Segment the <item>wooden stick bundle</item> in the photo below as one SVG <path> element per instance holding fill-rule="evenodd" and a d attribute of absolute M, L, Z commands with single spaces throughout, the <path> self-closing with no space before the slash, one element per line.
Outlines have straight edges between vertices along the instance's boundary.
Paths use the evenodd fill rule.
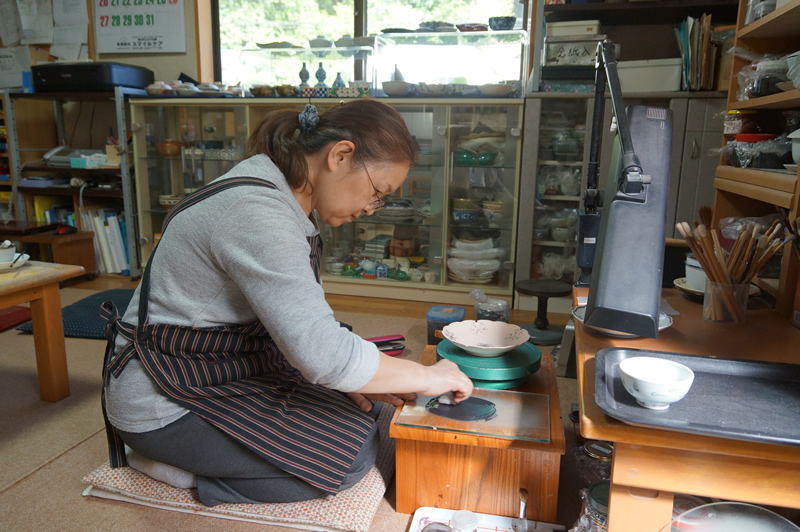
<path fill-rule="evenodd" d="M 677 223 L 676 227 L 687 242 L 692 252 L 700 263 L 710 282 L 719 284 L 720 292 L 718 298 L 713 298 L 705 311 L 707 318 L 712 320 L 721 318 L 725 312 L 732 316 L 735 322 L 740 323 L 744 321 L 744 315 L 736 299 L 736 287 L 749 284 L 767 262 L 787 241 L 782 241 L 783 226 L 776 219 L 763 235 L 758 237 L 758 224 L 750 224 L 741 231 L 727 256 L 720 244 L 719 236 L 716 229 L 707 230 L 704 224 L 699 224 L 693 231 L 687 222 Z"/>

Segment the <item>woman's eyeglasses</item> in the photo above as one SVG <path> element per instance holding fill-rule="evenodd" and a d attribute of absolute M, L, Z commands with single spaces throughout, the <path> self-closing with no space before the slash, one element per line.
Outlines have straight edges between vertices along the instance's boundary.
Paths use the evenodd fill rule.
<path fill-rule="evenodd" d="M 376 199 L 369 203 L 366 208 L 372 210 L 377 210 L 382 209 L 385 205 L 385 201 L 381 197 L 380 192 L 375 186 L 373 182 L 366 166 L 362 158 L 359 156 L 368 178 L 371 185 L 374 190 L 374 192 Z"/>

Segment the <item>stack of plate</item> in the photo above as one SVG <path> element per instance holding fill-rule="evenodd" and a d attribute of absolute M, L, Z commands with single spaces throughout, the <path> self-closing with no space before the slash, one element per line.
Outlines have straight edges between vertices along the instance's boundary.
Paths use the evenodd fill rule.
<path fill-rule="evenodd" d="M 404 199 L 392 199 L 386 201 L 385 207 L 376 213 L 381 218 L 397 221 L 406 220 L 413 220 L 418 216 L 418 212 L 414 204 L 410 200 Z"/>
<path fill-rule="evenodd" d="M 496 271 L 480 273 L 471 273 L 459 272 L 451 270 L 448 270 L 448 277 L 451 281 L 475 284 L 489 284 L 495 281 Z"/>

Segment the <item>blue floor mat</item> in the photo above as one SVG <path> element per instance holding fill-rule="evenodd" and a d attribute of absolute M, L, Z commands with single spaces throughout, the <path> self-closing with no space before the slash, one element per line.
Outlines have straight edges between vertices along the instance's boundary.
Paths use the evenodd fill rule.
<path fill-rule="evenodd" d="M 105 339 L 105 321 L 101 318 L 100 307 L 104 301 L 113 301 L 121 317 L 124 313 L 134 292 L 134 289 L 113 289 L 94 294 L 72 304 L 62 308 L 63 325 L 65 337 Z M 32 322 L 27 322 L 16 329 L 25 332 L 32 332 Z"/>

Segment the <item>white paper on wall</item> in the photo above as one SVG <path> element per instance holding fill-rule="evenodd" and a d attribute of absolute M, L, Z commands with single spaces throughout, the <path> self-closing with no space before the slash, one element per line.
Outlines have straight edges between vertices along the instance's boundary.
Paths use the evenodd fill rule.
<path fill-rule="evenodd" d="M 55 0 L 53 4 L 53 13 L 54 21 L 56 26 L 80 26 L 78 25 L 88 26 L 89 21 L 86 3 L 85 0 Z"/>
<path fill-rule="evenodd" d="M 76 25 L 57 25 L 54 27 L 53 38 L 53 45 L 68 44 L 79 44 L 88 42 L 88 24 Z"/>
<path fill-rule="evenodd" d="M 16 2 L 1 1 L 0 4 L 0 39 L 5 47 L 13 47 L 20 43 L 22 36 L 22 25 L 19 11 Z"/>
<path fill-rule="evenodd" d="M 16 0 L 19 10 L 22 27 L 22 44 L 47 44 L 52 43 L 53 37 L 53 8 L 51 0 Z"/>
<path fill-rule="evenodd" d="M 22 72 L 31 70 L 31 59 L 30 52 L 27 46 L 15 46 L 17 47 L 0 48 L 0 87 L 5 88 L 22 86 Z"/>

